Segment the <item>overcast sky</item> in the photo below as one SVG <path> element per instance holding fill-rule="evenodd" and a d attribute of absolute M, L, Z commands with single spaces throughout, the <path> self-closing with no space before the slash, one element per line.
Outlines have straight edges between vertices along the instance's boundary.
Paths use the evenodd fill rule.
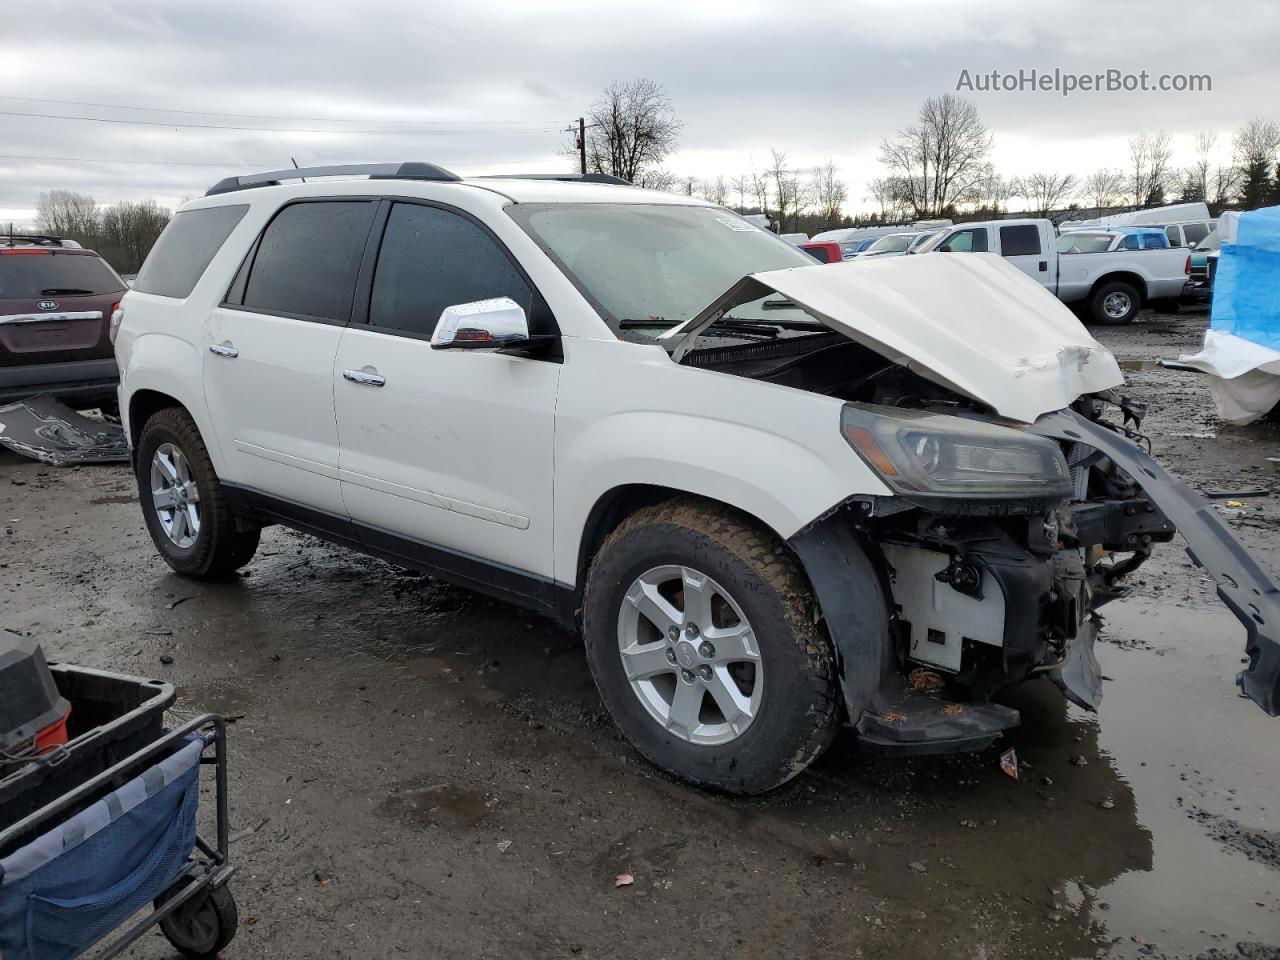
<path fill-rule="evenodd" d="M 608 82 L 645 76 L 664 85 L 685 128 L 670 171 L 695 176 L 731 175 L 765 163 L 771 147 L 784 148 L 796 169 L 834 159 L 850 187 L 850 209 L 869 208 L 864 183 L 878 173 L 877 144 L 910 120 L 923 97 L 955 89 L 960 72 L 1037 70 L 1209 73 L 1211 93 L 970 93 L 995 137 L 994 161 L 1008 175 L 1047 170 L 1085 174 L 1099 166 L 1125 166 L 1127 137 L 1141 129 L 1173 133 L 1178 164 L 1190 163 L 1195 130 L 1220 130 L 1220 159 L 1229 159 L 1231 130 L 1252 116 L 1280 120 L 1280 4 L 1264 0 L 1219 4 L 1141 0 L 1045 4 L 1008 0 L 976 2 L 826 2 L 546 0 L 353 4 L 346 0 L 39 0 L 7 0 L 0 41 L 0 220 L 28 220 L 38 192 L 61 187 L 91 193 L 102 203 L 153 197 L 171 207 L 228 174 L 299 164 L 416 159 L 438 162 L 461 173 L 569 170 L 563 133 Z M 139 125 L 13 116 L 17 112 L 149 121 Z M 229 127 L 292 127 L 295 132 L 166 126 L 170 122 Z M 179 113 L 65 105 L 40 99 L 162 109 Z M 124 163 L 8 159 L 13 156 L 128 161 Z"/>

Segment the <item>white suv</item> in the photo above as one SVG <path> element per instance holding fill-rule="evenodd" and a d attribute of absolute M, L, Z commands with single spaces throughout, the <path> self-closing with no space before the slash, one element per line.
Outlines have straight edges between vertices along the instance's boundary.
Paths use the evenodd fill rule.
<path fill-rule="evenodd" d="M 116 316 L 121 401 L 147 524 L 160 553 L 180 574 L 225 576 L 251 559 L 263 524 L 282 523 L 533 608 L 581 630 L 600 695 L 643 755 L 682 778 L 736 792 L 765 791 L 798 773 L 828 745 L 843 720 L 873 751 L 932 752 L 986 747 L 1019 717 L 990 699 L 1002 686 L 1045 674 L 1089 707 L 1100 696 L 1092 612 L 1177 524 L 1251 630 L 1244 691 L 1274 714 L 1278 657 L 1273 588 L 1210 512 L 1101 414 L 1121 400 L 1117 363 L 1049 293 L 997 257 L 913 257 L 828 266 L 724 209 L 599 178 L 462 178 L 424 163 L 282 171 L 224 181 L 173 217 Z"/>

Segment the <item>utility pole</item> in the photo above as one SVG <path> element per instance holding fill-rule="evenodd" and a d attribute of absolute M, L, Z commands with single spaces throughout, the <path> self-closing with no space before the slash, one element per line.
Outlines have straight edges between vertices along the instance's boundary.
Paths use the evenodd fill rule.
<path fill-rule="evenodd" d="M 584 175 L 587 173 L 586 144 L 585 141 L 585 132 L 586 126 L 584 117 L 580 117 L 578 128 L 578 140 L 577 144 L 579 152 L 580 162 L 580 173 Z"/>

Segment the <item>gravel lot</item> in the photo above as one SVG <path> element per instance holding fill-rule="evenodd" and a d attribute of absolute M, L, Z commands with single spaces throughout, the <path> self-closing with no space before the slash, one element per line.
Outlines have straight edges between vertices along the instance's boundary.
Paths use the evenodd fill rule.
<path fill-rule="evenodd" d="M 764 799 L 728 799 L 691 790 L 660 775 L 631 752 L 602 710 L 576 638 L 523 612 L 281 529 L 267 531 L 259 555 L 236 582 L 204 585 L 176 578 L 155 554 L 144 528 L 126 466 L 54 469 L 0 453 L 0 626 L 37 635 L 51 658 L 168 679 L 180 687 L 179 714 L 216 710 L 236 719 L 231 729 L 233 829 L 257 828 L 233 847 L 242 928 L 226 957 L 390 957 L 682 958 L 695 957 L 1280 957 L 1280 726 L 1234 692 L 1244 634 L 1176 544 L 1140 570 L 1132 597 L 1109 606 L 1099 657 L 1111 682 L 1099 716 L 1068 707 L 1047 681 L 1025 685 L 1007 698 L 1024 712 L 1024 726 L 1009 738 L 1025 766 L 1017 784 L 998 770 L 997 752 L 888 761 L 860 755 L 846 737 L 808 773 Z M 1127 365 L 1131 392 L 1152 404 L 1147 426 L 1159 456 L 1200 487 L 1280 487 L 1280 477 L 1263 458 L 1280 454 L 1277 424 L 1228 429 L 1216 423 L 1201 376 L 1142 363 L 1197 350 L 1205 315 L 1188 312 L 1095 332 Z M 1273 575 L 1280 576 L 1280 498 L 1248 497 L 1232 523 Z M 174 955 L 157 933 L 132 951 L 140 959 Z M 614 889 L 623 872 L 636 882 Z"/>

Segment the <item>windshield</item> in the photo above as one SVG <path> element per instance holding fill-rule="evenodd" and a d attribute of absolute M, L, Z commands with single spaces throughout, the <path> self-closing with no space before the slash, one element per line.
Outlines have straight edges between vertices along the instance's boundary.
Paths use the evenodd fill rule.
<path fill-rule="evenodd" d="M 918 235 L 912 234 L 892 234 L 877 239 L 866 251 L 867 255 L 871 255 L 887 253 L 901 253 L 907 250 L 913 240 Z"/>
<path fill-rule="evenodd" d="M 909 248 L 909 252 L 923 252 L 927 244 L 936 239 L 940 239 L 946 231 L 938 231 L 933 233 L 925 233 L 918 236 L 912 241 Z"/>
<path fill-rule="evenodd" d="M 1207 251 L 1220 250 L 1221 243 L 1219 235 L 1215 229 L 1207 235 L 1196 247 L 1196 251 Z"/>
<path fill-rule="evenodd" d="M 614 327 L 649 327 L 653 335 L 693 317 L 750 273 L 818 264 L 808 253 L 720 208 L 659 204 L 569 204 L 512 204 L 505 210 L 557 263 L 564 272 Z M 758 301 L 738 306 L 727 317 L 767 321 L 814 322 L 807 314 L 774 296 L 768 305 Z"/>
<path fill-rule="evenodd" d="M 96 255 L 56 253 L 51 251 L 0 252 L 0 299 L 37 299 L 42 297 L 81 296 L 110 293 L 126 289 L 124 284 L 107 264 Z"/>
<path fill-rule="evenodd" d="M 1093 233 L 1073 232 L 1062 235 L 1058 241 L 1058 253 L 1086 253 L 1107 252 L 1114 238 L 1113 234 L 1101 233 Z"/>

